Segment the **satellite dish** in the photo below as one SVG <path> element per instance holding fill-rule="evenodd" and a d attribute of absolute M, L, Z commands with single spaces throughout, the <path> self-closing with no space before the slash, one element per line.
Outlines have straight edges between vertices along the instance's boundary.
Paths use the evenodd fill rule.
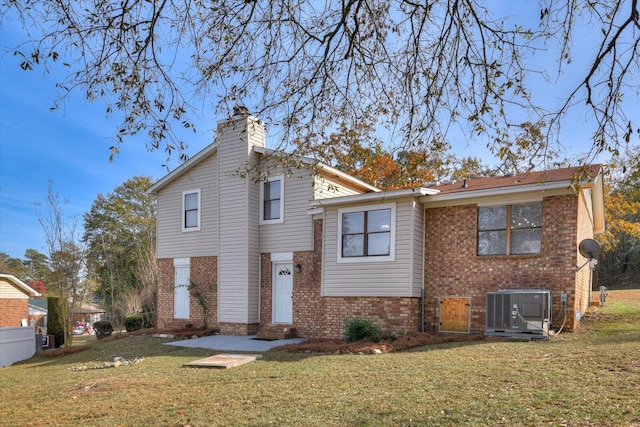
<path fill-rule="evenodd" d="M 593 259 L 598 257 L 601 252 L 601 248 L 599 244 L 596 240 L 592 239 L 585 239 L 580 242 L 579 247 L 579 251 L 582 256 L 589 259 Z"/>

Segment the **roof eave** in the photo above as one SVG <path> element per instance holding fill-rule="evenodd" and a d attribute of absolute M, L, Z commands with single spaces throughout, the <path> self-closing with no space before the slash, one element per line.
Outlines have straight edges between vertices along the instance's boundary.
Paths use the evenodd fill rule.
<path fill-rule="evenodd" d="M 29 295 L 29 296 L 34 297 L 41 296 L 41 294 L 23 282 L 18 278 L 15 275 L 11 274 L 0 273 L 0 278 L 3 278 L 9 281 Z"/>
<path fill-rule="evenodd" d="M 217 150 L 217 143 L 212 143 L 185 162 L 180 165 L 172 171 L 170 172 L 147 189 L 146 194 L 157 194 L 158 192 L 172 181 L 198 164 L 207 157 L 212 154 Z"/>
<path fill-rule="evenodd" d="M 365 202 L 394 200 L 399 198 L 416 197 L 420 197 L 422 200 L 423 196 L 438 194 L 439 191 L 434 189 L 419 187 L 417 188 L 412 188 L 396 190 L 365 193 L 353 195 L 315 200 L 312 203 L 312 207 L 332 206 L 337 205 L 358 203 Z"/>
<path fill-rule="evenodd" d="M 431 195 L 425 197 L 420 200 L 423 203 L 458 200 L 500 195 L 508 195 L 531 192 L 564 189 L 571 191 L 571 181 L 558 181 L 556 182 L 548 182 L 527 184 L 515 186 L 488 188 L 488 189 L 460 191 L 448 193 Z"/>

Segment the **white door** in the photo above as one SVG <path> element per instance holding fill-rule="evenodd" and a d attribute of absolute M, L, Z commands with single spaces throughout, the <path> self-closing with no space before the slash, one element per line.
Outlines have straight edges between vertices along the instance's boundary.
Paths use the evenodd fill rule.
<path fill-rule="evenodd" d="M 174 319 L 190 319 L 190 307 L 189 288 L 188 290 L 190 267 L 188 266 L 176 266 L 175 269 L 174 302 Z"/>
<path fill-rule="evenodd" d="M 293 282 L 292 263 L 274 263 L 273 266 L 273 307 L 273 323 L 292 323 L 292 300 Z"/>

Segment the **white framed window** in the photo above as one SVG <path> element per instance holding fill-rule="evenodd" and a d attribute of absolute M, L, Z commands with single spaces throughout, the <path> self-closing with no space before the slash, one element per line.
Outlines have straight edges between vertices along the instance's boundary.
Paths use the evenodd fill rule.
<path fill-rule="evenodd" d="M 182 191 L 182 232 L 199 231 L 201 228 L 201 189 Z"/>
<path fill-rule="evenodd" d="M 338 209 L 337 258 L 337 263 L 395 261 L 396 204 L 388 204 L 372 206 L 367 208 L 359 207 Z"/>
<path fill-rule="evenodd" d="M 280 175 L 278 176 L 270 177 L 261 183 L 260 190 L 260 224 L 284 223 L 284 175 Z"/>

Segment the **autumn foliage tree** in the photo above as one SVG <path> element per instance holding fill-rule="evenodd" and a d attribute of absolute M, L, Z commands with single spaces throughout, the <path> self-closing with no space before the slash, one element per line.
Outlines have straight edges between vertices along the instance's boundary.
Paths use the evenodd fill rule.
<path fill-rule="evenodd" d="M 598 237 L 603 250 L 599 260 L 597 272 L 600 285 L 619 288 L 632 287 L 640 287 L 640 146 L 636 146 L 626 157 L 622 158 L 618 169 L 622 171 L 618 176 L 614 175 L 615 181 L 605 196 L 606 232 Z"/>
<path fill-rule="evenodd" d="M 297 153 L 301 155 L 309 155 L 325 163 L 336 167 L 344 172 L 379 188 L 389 190 L 421 186 L 430 181 L 434 180 L 434 173 L 430 166 L 432 158 L 423 148 L 410 151 L 399 151 L 395 156 L 385 148 L 383 142 L 373 136 L 373 123 L 360 123 L 353 127 L 349 127 L 343 122 L 340 126 L 338 131 L 330 134 L 326 139 L 317 134 L 313 134 L 302 140 L 297 140 Z"/>

